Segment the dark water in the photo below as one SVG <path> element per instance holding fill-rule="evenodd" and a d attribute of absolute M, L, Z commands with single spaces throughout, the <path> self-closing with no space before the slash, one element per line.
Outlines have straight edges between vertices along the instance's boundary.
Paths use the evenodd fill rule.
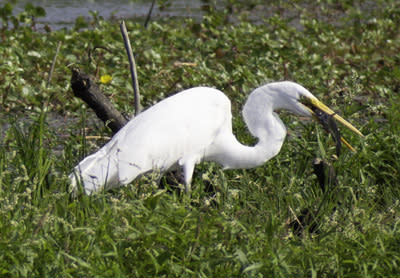
<path fill-rule="evenodd" d="M 17 14 L 23 11 L 26 4 L 30 3 L 35 6 L 39 6 L 44 8 L 47 14 L 45 17 L 37 19 L 40 24 L 47 24 L 54 30 L 62 28 L 69 28 L 73 26 L 77 17 L 80 16 L 90 17 L 90 12 L 95 11 L 100 16 L 106 19 L 115 18 L 119 19 L 132 18 L 145 18 L 150 10 L 152 0 L 145 1 L 119 0 L 115 1 L 103 0 L 83 0 L 79 1 L 75 0 L 70 1 L 60 0 L 36 0 L 32 1 L 26 0 L 18 0 L 14 5 L 14 13 Z M 191 17 L 198 18 L 202 16 L 202 0 L 173 0 L 169 1 L 170 5 L 162 9 L 156 4 L 152 12 L 152 17 Z"/>

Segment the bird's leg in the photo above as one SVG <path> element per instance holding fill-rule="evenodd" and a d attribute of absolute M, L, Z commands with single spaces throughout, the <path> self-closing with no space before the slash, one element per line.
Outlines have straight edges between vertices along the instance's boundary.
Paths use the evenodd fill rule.
<path fill-rule="evenodd" d="M 183 170 L 185 187 L 185 191 L 186 193 L 190 193 L 191 189 L 191 184 L 192 176 L 194 171 L 195 163 L 191 162 L 186 162 L 183 166 Z"/>

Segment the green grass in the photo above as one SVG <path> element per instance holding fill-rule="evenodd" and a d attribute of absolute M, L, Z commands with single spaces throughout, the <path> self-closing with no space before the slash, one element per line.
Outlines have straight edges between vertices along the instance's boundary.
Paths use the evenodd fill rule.
<path fill-rule="evenodd" d="M 400 37 L 397 31 L 400 23 L 400 11 L 396 1 L 373 1 L 374 10 L 362 8 L 364 1 L 342 1 L 337 5 L 324 1 L 319 5 L 292 2 L 274 4 L 300 15 L 300 32 L 292 25 L 290 19 L 278 15 L 255 22 L 245 14 L 251 7 L 241 2 L 233 3 L 237 23 L 225 23 L 228 11 L 210 11 L 200 23 L 187 18 L 152 22 L 146 30 L 138 23 L 126 22 L 137 60 L 143 104 L 147 106 L 181 89 L 199 85 L 210 85 L 224 90 L 233 102 L 234 130 L 240 140 L 249 144 L 253 142 L 240 117 L 240 108 L 251 89 L 268 81 L 290 79 L 301 83 L 360 129 L 366 136 L 362 140 L 344 130 L 344 135 L 359 152 L 355 153 L 343 149 L 339 159 L 334 159 L 335 147 L 332 139 L 315 123 L 304 123 L 289 115 L 282 115 L 290 133 L 280 154 L 262 167 L 249 170 L 223 171 L 211 162 L 196 167 L 191 198 L 169 189 L 160 189 L 149 176 L 117 190 L 71 199 L 68 193 L 68 174 L 78 161 L 104 143 L 85 139 L 85 135 L 111 135 L 80 100 L 74 98 L 70 86 L 70 65 L 75 65 L 94 75 L 97 64 L 101 74 L 113 75 L 112 85 L 101 85 L 102 89 L 122 112 L 132 113 L 133 106 L 127 61 L 117 23 L 93 19 L 88 30 L 64 30 L 48 33 L 36 32 L 22 22 L 15 30 L 4 29 L 0 51 L 0 115 L 0 230 L 0 277 L 397 277 L 400 260 L 400 70 Z M 326 192 L 322 192 L 313 169 L 313 161 L 317 156 L 333 166 L 337 177 L 328 183 Z M 63 42 L 50 88 L 46 88 L 45 79 L 59 41 Z M 92 63 L 88 63 L 87 50 L 96 45 L 108 46 L 114 53 L 99 52 Z M 196 63 L 198 66 L 175 66 L 176 61 Z M 293 230 L 298 220 L 304 219 L 300 230 Z M 216 188 L 211 194 L 204 189 Z"/>

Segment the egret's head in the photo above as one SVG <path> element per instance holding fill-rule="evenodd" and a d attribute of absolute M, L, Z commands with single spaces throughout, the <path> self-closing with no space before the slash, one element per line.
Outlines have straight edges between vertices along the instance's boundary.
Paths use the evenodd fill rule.
<path fill-rule="evenodd" d="M 330 117 L 336 120 L 355 133 L 360 136 L 363 137 L 362 133 L 352 125 L 320 101 L 311 93 L 307 89 L 296 83 L 288 81 L 284 81 L 282 82 L 271 83 L 264 86 L 264 91 L 272 95 L 274 99 L 272 101 L 274 104 L 273 110 L 282 109 L 288 110 L 298 115 L 312 117 L 317 119 L 324 124 L 322 120 Z M 342 138 L 340 138 L 345 145 L 352 150 L 355 150 Z"/>
<path fill-rule="evenodd" d="M 259 94 L 266 97 L 265 103 L 268 103 L 273 111 L 286 110 L 294 113 L 297 115 L 302 116 L 313 117 L 313 112 L 309 108 L 302 103 L 302 99 L 315 100 L 317 98 L 313 95 L 306 89 L 300 85 L 294 82 L 288 81 L 269 83 L 263 86 L 256 90 L 257 92 L 259 89 Z"/>

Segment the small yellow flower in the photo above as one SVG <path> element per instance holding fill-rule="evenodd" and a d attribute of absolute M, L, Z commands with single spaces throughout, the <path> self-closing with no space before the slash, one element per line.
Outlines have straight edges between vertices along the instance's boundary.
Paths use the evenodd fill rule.
<path fill-rule="evenodd" d="M 110 84 L 112 80 L 112 76 L 105 74 L 107 75 L 102 75 L 100 78 L 100 82 L 103 84 Z"/>

